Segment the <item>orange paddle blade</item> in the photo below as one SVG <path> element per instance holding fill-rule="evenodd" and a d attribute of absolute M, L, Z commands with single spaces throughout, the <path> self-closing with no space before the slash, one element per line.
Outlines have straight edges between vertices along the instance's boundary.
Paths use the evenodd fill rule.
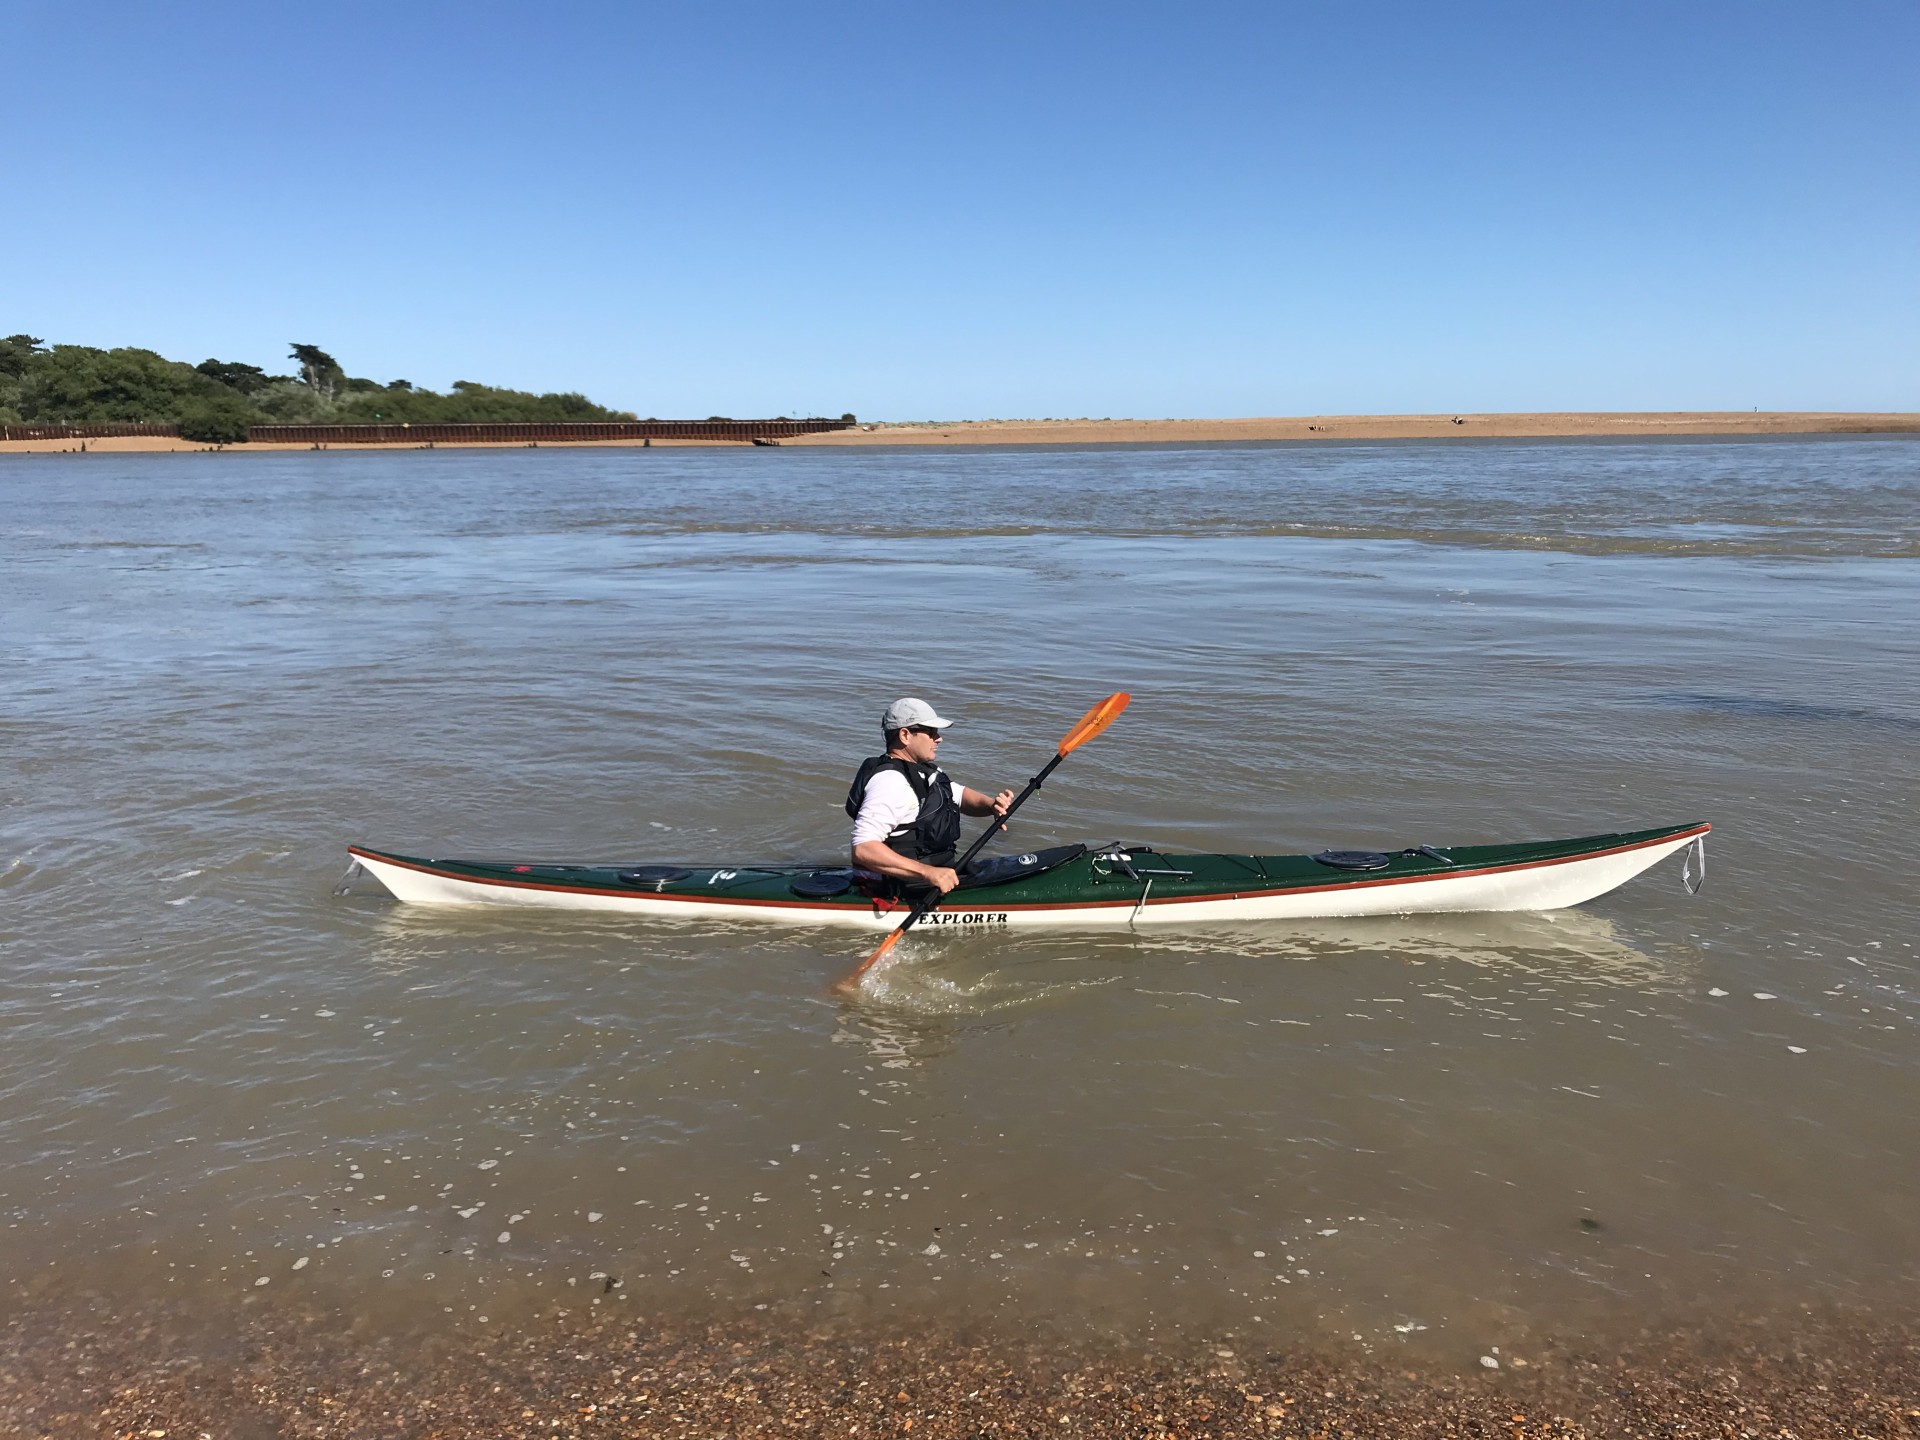
<path fill-rule="evenodd" d="M 847 988 L 855 986 L 862 976 L 890 951 L 900 940 L 904 932 L 904 927 L 896 929 L 889 934 L 874 951 L 863 960 L 860 965 L 846 975 L 839 983 L 840 987 Z"/>
<path fill-rule="evenodd" d="M 1063 758 L 1081 745 L 1102 733 L 1130 702 L 1130 693 L 1118 692 L 1103 700 L 1089 710 L 1060 743 L 1057 754 Z"/>

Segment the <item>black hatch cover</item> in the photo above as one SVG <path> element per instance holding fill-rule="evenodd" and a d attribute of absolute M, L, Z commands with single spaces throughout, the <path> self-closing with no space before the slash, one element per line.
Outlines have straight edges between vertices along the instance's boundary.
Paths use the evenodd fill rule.
<path fill-rule="evenodd" d="M 645 865 L 617 871 L 617 878 L 627 884 L 658 889 L 667 884 L 677 883 L 690 877 L 693 872 L 689 869 L 665 865 Z"/>
<path fill-rule="evenodd" d="M 1314 860 L 1324 865 L 1344 870 L 1367 871 L 1385 869 L 1391 862 L 1391 856 L 1380 852 L 1327 850 L 1312 856 Z"/>
<path fill-rule="evenodd" d="M 799 877 L 790 882 L 789 888 L 792 893 L 803 898 L 831 898 L 845 893 L 852 888 L 853 875 L 850 869 L 816 871 Z"/>
<path fill-rule="evenodd" d="M 1064 864 L 1087 852 L 1085 844 L 1070 844 L 1017 855 L 994 856 L 974 861 L 962 877 L 959 888 L 966 889 L 997 885 L 1045 872 Z"/>

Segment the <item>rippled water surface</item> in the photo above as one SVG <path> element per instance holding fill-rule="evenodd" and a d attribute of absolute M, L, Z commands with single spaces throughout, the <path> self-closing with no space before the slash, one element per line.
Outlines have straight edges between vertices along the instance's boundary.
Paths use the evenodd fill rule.
<path fill-rule="evenodd" d="M 1914 784 L 1920 768 L 1920 443 L 1429 444 L 1000 452 L 648 451 L 0 457 L 0 777 L 0 1283 L 20 1299 L 98 1283 L 208 1308 L 285 1295 L 414 1326 L 500 1326 L 558 1301 L 647 1312 L 899 1313 L 1094 1326 L 1110 1333 L 1333 1330 L 1385 1346 L 1446 1332 L 1494 1340 L 1558 1322 L 1623 1323 L 1666 1304 L 1787 1305 L 1823 1298 L 1910 1309 L 1920 1256 L 1912 1213 L 1917 1119 Z M 335 895 L 349 841 L 413 852 L 646 861 L 831 858 L 845 846 L 840 800 L 888 699 L 916 692 L 960 719 L 945 760 L 975 785 L 1020 784 L 1093 699 L 1125 687 L 1134 706 L 1021 813 L 1019 843 L 1125 838 L 1179 849 L 1272 851 L 1539 838 L 1711 819 L 1709 884 L 1689 899 L 1672 863 L 1577 912 L 1080 936 L 919 936 L 856 1002 L 828 988 L 868 944 L 859 934 L 396 906 L 363 878 Z"/>

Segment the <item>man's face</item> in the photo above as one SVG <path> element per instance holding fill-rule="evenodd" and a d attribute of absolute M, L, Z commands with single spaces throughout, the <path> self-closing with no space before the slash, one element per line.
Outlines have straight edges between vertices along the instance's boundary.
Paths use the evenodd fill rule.
<path fill-rule="evenodd" d="M 900 731 L 902 747 L 913 760 L 920 763 L 932 763 L 936 759 L 942 733 L 929 727 L 915 726 Z"/>

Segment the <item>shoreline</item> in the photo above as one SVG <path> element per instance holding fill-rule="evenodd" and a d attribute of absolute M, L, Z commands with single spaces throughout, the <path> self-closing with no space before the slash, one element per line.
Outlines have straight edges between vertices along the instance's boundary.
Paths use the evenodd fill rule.
<path fill-rule="evenodd" d="M 1675 412 L 1568 412 L 1406 415 L 1352 415 L 1210 419 L 1045 419 L 886 423 L 782 439 L 785 447 L 1157 445 L 1422 439 L 1625 438 L 1920 434 L 1920 412 Z M 247 443 L 219 446 L 170 437 L 133 436 L 72 440 L 0 441 L 0 454 L 104 453 L 108 454 L 312 451 L 309 443 Z M 534 441 L 332 444 L 317 448 L 341 451 L 383 451 L 431 449 L 646 448 L 639 440 Z M 753 448 L 740 441 L 655 439 L 650 448 Z"/>
<path fill-rule="evenodd" d="M 1472 1345 L 1425 1357 L 1325 1344 L 1271 1346 L 1223 1336 L 1170 1347 L 1063 1343 L 1041 1336 L 909 1321 L 887 1326 L 793 1325 L 766 1320 L 600 1317 L 560 1308 L 516 1327 L 396 1336 L 352 1314 L 239 1305 L 221 1315 L 77 1296 L 55 1309 L 19 1308 L 0 1326 L 0 1422 L 19 1435 L 405 1437 L 492 1435 L 593 1436 L 909 1436 L 913 1440 L 979 1440 L 984 1437 L 1320 1437 L 1501 1436 L 1505 1440 L 1589 1440 L 1618 1435 L 1912 1436 L 1920 1433 L 1920 1336 L 1855 1313 L 1798 1310 L 1782 1315 L 1647 1325 L 1615 1343 L 1577 1337 L 1494 1356 Z"/>
<path fill-rule="evenodd" d="M 1473 439 L 1712 436 L 1790 436 L 1832 434 L 1920 433 L 1920 413 L 1898 412 L 1568 412 L 1402 415 L 1364 415 L 1142 420 L 1120 419 L 1001 420 L 901 424 L 807 436 L 788 443 L 808 445 L 1051 445 L 1346 441 L 1396 439 Z"/>

